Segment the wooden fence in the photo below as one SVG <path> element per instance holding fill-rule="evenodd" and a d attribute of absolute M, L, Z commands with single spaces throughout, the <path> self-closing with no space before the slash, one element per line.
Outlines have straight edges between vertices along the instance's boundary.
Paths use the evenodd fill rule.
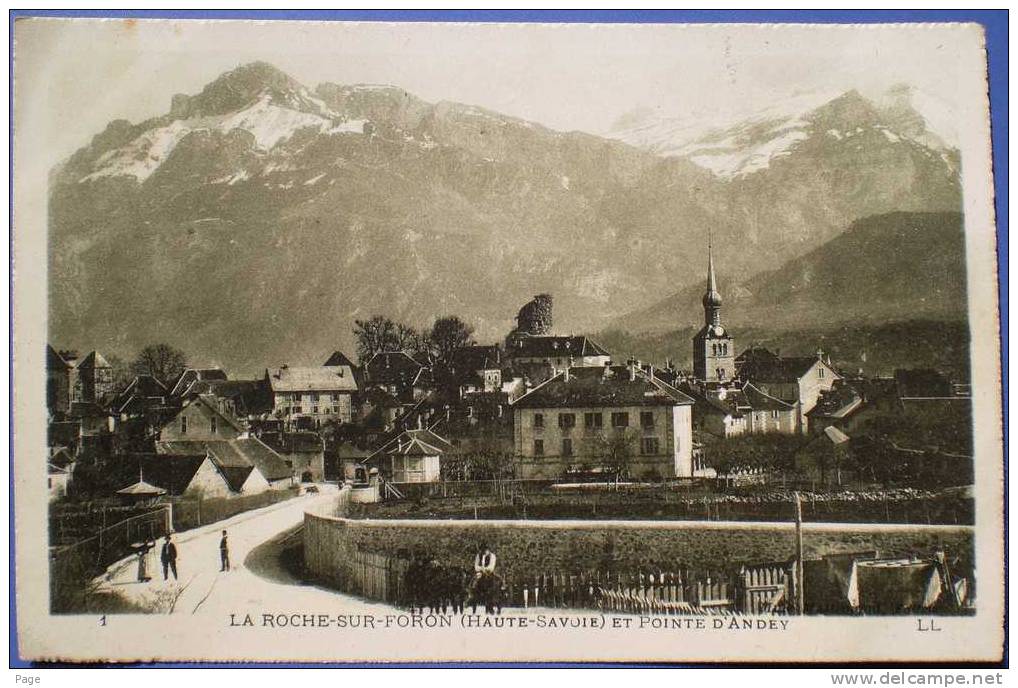
<path fill-rule="evenodd" d="M 624 613 L 659 614 L 724 615 L 741 613 L 759 615 L 788 613 L 788 602 L 791 598 L 791 577 L 783 564 L 770 564 L 744 568 L 736 573 L 694 571 L 687 569 L 652 572 L 621 572 L 597 571 L 574 573 L 543 573 L 530 576 L 510 577 L 503 580 L 506 607 L 543 607 L 599 610 Z M 403 558 L 362 551 L 350 557 L 343 591 L 398 606 L 411 606 L 412 582 L 406 578 L 411 563 Z"/>
<path fill-rule="evenodd" d="M 90 582 L 110 565 L 132 553 L 136 543 L 156 540 L 171 530 L 171 506 L 167 505 L 143 514 L 122 520 L 98 531 L 95 535 L 68 546 L 50 548 L 50 578 L 51 610 L 56 613 L 76 611 L 84 606 L 84 598 L 89 594 Z"/>

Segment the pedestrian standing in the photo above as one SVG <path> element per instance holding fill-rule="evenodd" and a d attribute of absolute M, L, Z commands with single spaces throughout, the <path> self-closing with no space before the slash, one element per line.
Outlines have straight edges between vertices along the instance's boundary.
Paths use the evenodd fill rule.
<path fill-rule="evenodd" d="M 161 552 L 161 560 L 163 571 L 164 581 L 168 579 L 169 572 L 172 572 L 174 580 L 178 578 L 176 562 L 177 558 L 177 550 L 175 544 L 172 540 L 171 534 L 167 534 Z"/>
<path fill-rule="evenodd" d="M 137 578 L 138 582 L 146 582 L 150 580 L 150 578 L 147 574 L 147 556 L 149 551 L 155 547 L 154 542 L 146 542 L 141 544 L 137 551 L 138 561 Z"/>
<path fill-rule="evenodd" d="M 230 571 L 229 549 L 228 546 L 227 531 L 223 529 L 219 547 L 221 562 L 221 571 Z"/>

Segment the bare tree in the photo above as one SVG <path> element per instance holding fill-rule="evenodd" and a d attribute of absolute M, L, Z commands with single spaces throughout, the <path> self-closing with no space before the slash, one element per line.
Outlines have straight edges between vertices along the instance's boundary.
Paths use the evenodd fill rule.
<path fill-rule="evenodd" d="M 165 343 L 159 343 L 147 346 L 141 351 L 131 365 L 131 371 L 136 375 L 151 375 L 163 383 L 169 385 L 182 373 L 186 366 L 186 357 L 183 352 Z"/>
<path fill-rule="evenodd" d="M 593 438 L 595 454 L 600 457 L 602 467 L 612 478 L 617 485 L 621 480 L 628 477 L 632 460 L 635 454 L 638 437 L 637 433 L 630 429 L 625 429 L 607 434 L 602 433 Z"/>
<path fill-rule="evenodd" d="M 457 316 L 446 316 L 437 319 L 427 336 L 435 359 L 446 363 L 453 352 L 460 348 L 474 344 L 473 334 L 474 328 Z"/>

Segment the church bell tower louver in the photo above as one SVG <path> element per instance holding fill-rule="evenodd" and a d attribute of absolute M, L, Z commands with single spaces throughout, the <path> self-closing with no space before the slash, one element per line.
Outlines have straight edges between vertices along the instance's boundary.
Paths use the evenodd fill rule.
<path fill-rule="evenodd" d="M 704 326 L 693 339 L 693 366 L 695 378 L 699 381 L 710 383 L 724 382 L 732 379 L 735 374 L 735 346 L 734 341 L 722 324 L 720 315 L 722 300 L 717 284 L 712 249 L 712 238 L 709 234 L 708 249 L 707 288 L 702 299 L 704 311 Z"/>

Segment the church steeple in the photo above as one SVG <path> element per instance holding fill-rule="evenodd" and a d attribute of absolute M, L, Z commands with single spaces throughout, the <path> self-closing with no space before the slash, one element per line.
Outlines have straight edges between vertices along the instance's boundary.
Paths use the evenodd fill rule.
<path fill-rule="evenodd" d="M 720 326 L 720 309 L 722 305 L 722 298 L 717 288 L 715 271 L 712 252 L 712 236 L 709 232 L 708 250 L 707 290 L 704 295 L 702 301 L 704 309 L 705 320 L 705 324 L 711 326 L 716 327 Z"/>
<path fill-rule="evenodd" d="M 704 318 L 705 324 L 693 339 L 693 349 L 694 377 L 705 383 L 723 383 L 733 378 L 735 374 L 734 353 L 734 340 L 721 323 L 720 312 L 722 304 L 722 299 L 717 287 L 717 280 L 713 258 L 712 233 L 708 234 L 708 258 L 706 291 L 703 296 Z"/>

